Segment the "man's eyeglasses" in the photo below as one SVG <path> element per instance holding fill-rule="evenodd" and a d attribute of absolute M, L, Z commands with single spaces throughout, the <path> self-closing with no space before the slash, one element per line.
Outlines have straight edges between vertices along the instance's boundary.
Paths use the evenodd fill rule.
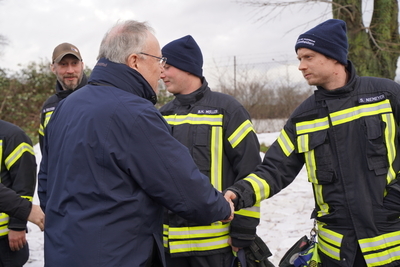
<path fill-rule="evenodd" d="M 167 58 L 165 57 L 159 57 L 145 53 L 141 52 L 138 54 L 141 54 L 153 57 L 159 60 L 160 65 L 163 67 L 164 67 L 167 61 Z"/>

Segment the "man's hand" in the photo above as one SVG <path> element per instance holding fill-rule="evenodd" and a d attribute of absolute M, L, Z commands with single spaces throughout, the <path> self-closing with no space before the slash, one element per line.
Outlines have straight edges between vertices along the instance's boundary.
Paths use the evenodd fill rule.
<path fill-rule="evenodd" d="M 231 247 L 234 252 L 238 252 L 240 250 L 238 249 L 242 249 L 243 248 L 236 247 L 232 245 L 232 241 L 231 237 L 229 237 L 228 242 L 228 243 Z"/>
<path fill-rule="evenodd" d="M 17 251 L 23 248 L 23 247 L 26 243 L 26 234 L 25 230 L 21 231 L 17 231 L 9 230 L 8 236 L 10 249 L 13 251 Z"/>
<path fill-rule="evenodd" d="M 236 195 L 233 191 L 227 190 L 224 195 L 225 198 L 228 199 L 232 200 L 236 199 L 237 196 Z"/>
<path fill-rule="evenodd" d="M 27 220 L 37 225 L 41 230 L 42 232 L 44 229 L 44 224 L 45 216 L 42 210 L 39 205 L 32 204 L 32 208 Z"/>
<path fill-rule="evenodd" d="M 233 202 L 231 201 L 232 200 L 224 196 L 227 201 L 230 205 L 231 209 L 231 215 L 229 216 L 230 217 L 224 220 L 221 220 L 221 222 L 226 223 L 232 221 L 234 217 L 234 212 L 235 208 Z"/>

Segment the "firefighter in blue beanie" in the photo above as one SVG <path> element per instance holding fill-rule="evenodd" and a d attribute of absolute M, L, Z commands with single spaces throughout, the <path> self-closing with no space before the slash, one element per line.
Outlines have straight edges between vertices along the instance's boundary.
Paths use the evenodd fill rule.
<path fill-rule="evenodd" d="M 203 74 L 203 56 L 200 48 L 192 36 L 188 35 L 181 38 L 171 41 L 162 48 L 162 55 L 168 58 L 164 71 L 161 75 L 168 91 L 175 96 L 174 100 L 161 107 L 160 112 L 171 126 L 173 136 L 188 148 L 196 164 L 202 172 L 210 178 L 210 183 L 217 189 L 221 191 L 247 175 L 261 162 L 259 151 L 259 143 L 249 115 L 243 106 L 233 96 L 211 91 Z M 256 238 L 256 228 L 259 223 L 260 213 L 260 206 L 257 202 L 253 207 L 237 212 L 233 221 L 229 224 L 201 224 L 186 220 L 174 212 L 166 210 L 164 216 L 164 244 L 166 248 L 166 259 L 168 267 L 178 266 L 183 267 L 230 267 L 233 260 L 232 248 L 235 252 L 240 248 L 248 248 Z M 197 233 L 192 235 L 188 233 Z"/>
<path fill-rule="evenodd" d="M 251 206 L 256 202 L 273 196 L 290 184 L 305 164 L 308 172 L 308 179 L 314 191 L 315 210 L 312 214 L 318 225 L 318 251 L 323 267 L 338 266 L 400 266 L 400 186 L 398 176 L 400 169 L 399 125 L 400 121 L 400 85 L 392 80 L 373 77 L 358 77 L 351 61 L 347 59 L 348 49 L 346 26 L 344 20 L 330 19 L 320 24 L 299 36 L 295 45 L 295 49 L 299 62 L 299 68 L 309 85 L 315 85 L 317 90 L 294 111 L 286 123 L 280 135 L 267 152 L 261 165 L 250 175 L 230 188 L 225 195 L 235 200 L 237 208 Z"/>

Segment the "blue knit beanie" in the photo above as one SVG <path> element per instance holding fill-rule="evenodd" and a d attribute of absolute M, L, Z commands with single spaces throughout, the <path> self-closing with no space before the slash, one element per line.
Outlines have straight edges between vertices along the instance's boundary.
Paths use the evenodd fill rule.
<path fill-rule="evenodd" d="M 164 46 L 162 49 L 162 55 L 167 58 L 167 64 L 171 65 L 179 69 L 190 73 L 201 78 L 203 76 L 202 73 L 203 60 L 202 53 L 199 47 L 195 41 L 192 36 L 188 35 L 179 39 L 172 41 Z"/>
<path fill-rule="evenodd" d="M 343 20 L 333 19 L 329 19 L 306 32 L 300 35 L 296 42 L 295 49 L 296 53 L 299 48 L 307 48 L 313 50 L 338 61 L 343 65 L 347 65 L 348 44 L 346 32 L 346 24 Z"/>

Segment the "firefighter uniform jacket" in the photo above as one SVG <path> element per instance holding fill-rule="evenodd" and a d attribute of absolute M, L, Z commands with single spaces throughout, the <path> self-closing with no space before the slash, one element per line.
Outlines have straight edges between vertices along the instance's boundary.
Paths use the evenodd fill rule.
<path fill-rule="evenodd" d="M 52 114 L 59 103 L 62 100 L 78 89 L 87 84 L 87 78 L 85 74 L 84 72 L 81 81 L 75 90 L 64 90 L 59 81 L 57 79 L 55 91 L 56 89 L 56 94 L 53 95 L 48 98 L 43 105 L 41 111 L 39 133 L 39 143 L 41 151 L 43 151 L 43 142 L 44 130 L 46 127 Z"/>
<path fill-rule="evenodd" d="M 59 104 L 45 129 L 43 157 L 40 166 L 38 191 L 41 207 L 45 210 L 46 220 L 44 239 L 45 266 L 70 267 L 107 267 L 111 266 L 126 267 L 145 267 L 152 258 L 155 262 L 159 256 L 165 264 L 162 241 L 162 216 L 164 207 L 174 211 L 187 219 L 207 223 L 226 219 L 231 213 L 230 207 L 224 197 L 208 183 L 208 178 L 200 173 L 185 147 L 172 137 L 169 127 L 158 110 L 153 105 L 156 101 L 156 94 L 140 73 L 124 64 L 118 64 L 102 58 L 94 68 L 88 85 L 73 93 Z"/>
<path fill-rule="evenodd" d="M 344 87 L 331 91 L 320 88 L 294 111 L 275 142 L 267 152 L 261 165 L 251 174 L 233 188 L 241 197 L 243 205 L 271 197 L 290 184 L 305 164 L 308 174 L 308 180 L 312 184 L 315 201 L 315 213 L 319 228 L 318 235 L 318 247 L 323 260 L 332 261 L 342 266 L 352 266 L 356 250 L 359 246 L 368 266 L 396 266 L 400 264 L 400 191 L 396 179 L 400 169 L 399 153 L 400 93 L 400 85 L 388 79 L 357 76 L 350 61 L 347 67 L 349 81 Z M 250 191 L 253 201 L 246 198 Z"/>
<path fill-rule="evenodd" d="M 36 184 L 36 179 L 37 167 L 34 152 L 30 138 L 24 133 L 22 129 L 11 123 L 1 120 L 0 121 L 0 178 L 3 185 L 13 190 L 21 197 L 32 201 Z M 27 217 L 23 220 L 13 217 L 12 217 L 5 213 L 0 213 L 0 238 L 7 236 L 9 229 L 16 230 L 26 230 Z"/>
<path fill-rule="evenodd" d="M 211 91 L 203 77 L 201 88 L 188 95 L 175 94 L 175 99 L 162 107 L 160 111 L 172 129 L 173 136 L 188 148 L 192 157 L 202 173 L 208 176 L 212 185 L 217 189 L 221 191 L 251 173 L 261 161 L 259 143 L 248 113 L 242 105 L 231 96 Z M 239 247 L 249 246 L 255 235 L 260 216 L 259 211 L 259 202 L 253 207 L 236 212 L 234 220 L 229 224 L 216 223 L 205 225 L 185 220 L 170 211 L 165 211 L 164 222 L 164 246 L 171 256 L 199 256 L 216 254 L 231 250 L 227 238 L 232 237 L 233 244 Z"/>

